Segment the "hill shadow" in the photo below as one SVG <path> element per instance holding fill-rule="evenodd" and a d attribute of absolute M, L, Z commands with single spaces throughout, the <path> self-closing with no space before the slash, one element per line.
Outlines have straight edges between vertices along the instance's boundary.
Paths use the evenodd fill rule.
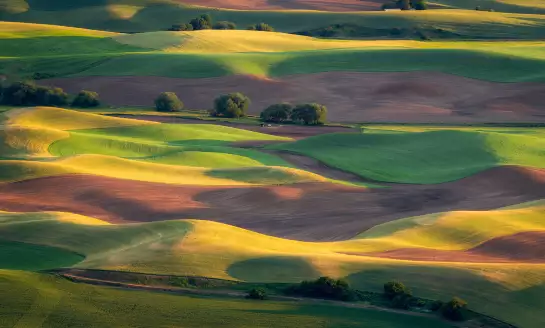
<path fill-rule="evenodd" d="M 233 263 L 226 271 L 231 277 L 245 281 L 261 282 L 266 281 L 299 282 L 303 280 L 315 279 L 322 275 L 306 260 L 302 258 L 294 256 L 271 256 L 251 259 Z"/>

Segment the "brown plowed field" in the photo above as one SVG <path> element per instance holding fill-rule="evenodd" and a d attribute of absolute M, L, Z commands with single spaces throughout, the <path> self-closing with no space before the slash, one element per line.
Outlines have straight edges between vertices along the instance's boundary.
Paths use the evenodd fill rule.
<path fill-rule="evenodd" d="M 213 99 L 220 94 L 237 91 L 246 94 L 252 99 L 250 114 L 256 114 L 269 105 L 281 102 L 299 103 L 304 102 L 317 102 L 328 106 L 328 120 L 336 122 L 401 122 L 424 123 L 513 122 L 545 122 L 545 108 L 543 104 L 545 84 L 527 83 L 495 83 L 439 73 L 423 72 L 391 73 L 329 72 L 316 74 L 286 76 L 273 81 L 247 76 L 233 76 L 197 79 L 180 79 L 161 77 L 126 76 L 122 77 L 85 77 L 52 79 L 40 81 L 46 84 L 59 86 L 72 93 L 85 89 L 99 92 L 105 103 L 121 106 L 153 106 L 153 99 L 166 90 L 176 92 L 188 108 L 207 109 L 212 107 Z"/>
<path fill-rule="evenodd" d="M 380 10 L 381 6 L 384 2 L 380 0 L 181 0 L 183 3 L 209 7 L 220 8 L 246 10 L 310 10 L 333 11 L 341 12 L 344 11 L 357 11 Z"/>
<path fill-rule="evenodd" d="M 13 211 L 60 211 L 71 212 L 95 217 L 113 222 L 137 222 L 189 218 L 215 220 L 270 235 L 299 240 L 341 240 L 350 238 L 378 224 L 406 217 L 452 210 L 481 210 L 492 209 L 545 197 L 545 170 L 516 167 L 498 167 L 458 181 L 436 185 L 393 185 L 387 188 L 371 189 L 354 188 L 330 184 L 304 184 L 285 186 L 251 187 L 216 187 L 182 186 L 82 175 L 71 175 L 42 178 L 0 185 L 0 210 Z"/>
<path fill-rule="evenodd" d="M 367 256 L 383 257 L 388 258 L 408 260 L 423 261 L 465 262 L 494 262 L 498 263 L 505 262 L 522 262 L 545 263 L 545 232 L 525 232 L 508 236 L 495 238 L 467 251 L 445 251 L 429 249 L 401 249 L 377 253 L 365 254 Z"/>

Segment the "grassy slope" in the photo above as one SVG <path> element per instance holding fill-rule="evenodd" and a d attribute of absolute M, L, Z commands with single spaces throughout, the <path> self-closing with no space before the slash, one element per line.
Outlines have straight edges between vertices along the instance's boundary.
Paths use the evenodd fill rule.
<path fill-rule="evenodd" d="M 40 327 L 151 327 L 237 327 L 291 327 L 312 328 L 316 327 L 345 328 L 368 326 L 380 328 L 409 327 L 431 326 L 440 328 L 449 327 L 447 323 L 434 319 L 403 315 L 392 316 L 390 313 L 372 310 L 348 308 L 328 305 L 309 305 L 290 302 L 259 302 L 240 299 L 181 296 L 145 292 L 129 291 L 71 283 L 61 278 L 16 271 L 0 271 L 0 289 L 4 305 L 0 310 L 0 326 L 11 327 L 17 323 L 21 326 L 31 326 L 40 323 Z"/>
<path fill-rule="evenodd" d="M 177 1 L 114 0 L 105 5 L 103 1 L 75 1 L 69 5 L 40 0 L 33 0 L 30 7 L 16 12 L 3 10 L 0 14 L 0 20 L 32 22 L 82 27 L 103 30 L 129 32 L 162 30 L 176 23 L 187 22 L 192 18 L 204 13 L 210 13 L 215 20 L 235 21 L 241 28 L 257 22 L 267 22 L 281 31 L 291 32 L 311 29 L 338 23 L 354 23 L 373 28 L 413 27 L 419 25 L 425 25 L 448 29 L 463 34 L 489 37 L 508 35 L 517 38 L 524 37 L 539 38 L 540 21 L 544 18 L 537 16 L 500 13 L 477 12 L 473 10 L 438 10 L 422 12 L 363 12 L 335 13 L 311 11 L 244 11 L 215 9 L 184 6 Z M 530 13 L 544 13 L 537 7 L 507 5 L 514 0 L 502 0 L 503 6 L 513 12 Z M 450 3 L 456 8 L 475 8 L 475 0 L 437 0 L 437 2 Z M 6 0 L 7 3 L 16 3 L 22 0 Z"/>
<path fill-rule="evenodd" d="M 453 8 L 468 9 L 472 10 L 479 6 L 484 10 L 491 9 L 501 12 L 524 13 L 528 13 L 545 14 L 545 3 L 539 0 L 433 0 L 429 2 Z"/>
<path fill-rule="evenodd" d="M 310 243 L 280 239 L 217 223 L 205 221 L 172 221 L 125 225 L 96 225 L 97 221 L 78 217 L 69 222 L 69 214 L 55 213 L 45 214 L 5 213 L 0 216 L 0 240 L 28 241 L 64 249 L 86 255 L 86 260 L 76 266 L 153 273 L 207 276 L 257 282 L 294 282 L 323 275 L 346 276 L 358 288 L 380 291 L 381 284 L 390 279 L 400 279 L 412 286 L 415 293 L 424 297 L 444 299 L 457 295 L 469 301 L 473 308 L 525 327 L 540 327 L 544 322 L 539 310 L 544 300 L 545 266 L 536 264 L 478 264 L 399 261 L 358 256 L 342 255 L 347 252 L 363 252 L 409 246 L 432 247 L 442 249 L 465 249 L 493 237 L 524 231 L 545 231 L 542 220 L 543 203 L 529 203 L 518 208 L 486 212 L 449 213 L 433 217 L 402 220 L 380 227 L 361 238 L 344 242 L 324 243 Z M 81 224 L 92 221 L 95 225 Z"/>
<path fill-rule="evenodd" d="M 67 267 L 76 264 L 84 259 L 84 257 L 75 253 L 54 247 L 0 240 L 0 269 L 30 270 L 41 270 L 62 267 Z"/>
<path fill-rule="evenodd" d="M 332 166 L 346 170 L 368 178 L 383 181 L 414 183 L 437 183 L 456 180 L 498 165 L 519 165 L 545 168 L 545 161 L 542 150 L 545 146 L 544 131 L 540 129 L 505 129 L 501 131 L 490 129 L 446 129 L 422 132 L 402 131 L 393 131 L 366 129 L 364 134 L 332 134 L 314 137 L 291 143 L 269 146 L 272 148 L 292 151 L 316 158 Z"/>
<path fill-rule="evenodd" d="M 508 82 L 545 80 L 545 52 L 542 42 L 427 42 L 405 41 L 345 41 L 321 40 L 285 34 L 244 31 L 198 31 L 189 33 L 158 32 L 147 34 L 117 36 L 117 40 L 131 44 L 121 44 L 111 39 L 95 35 L 91 37 L 84 33 L 78 36 L 40 36 L 22 35 L 0 39 L 0 68 L 0 72 L 14 78 L 18 76 L 31 76 L 36 73 L 58 76 L 127 75 L 152 75 L 174 77 L 197 78 L 242 74 L 250 74 L 264 76 L 279 76 L 293 74 L 304 74 L 328 71 L 410 71 L 419 70 L 438 71 L 487 80 Z M 57 29 L 53 28 L 50 33 L 58 33 Z M 10 28 L 7 33 L 14 33 Z"/>
<path fill-rule="evenodd" d="M 289 164 L 275 156 L 254 150 L 229 147 L 229 142 L 256 140 L 287 140 L 283 138 L 229 127 L 210 125 L 198 125 L 160 124 L 146 121 L 115 118 L 56 108 L 30 108 L 13 110 L 3 113 L 6 118 L 0 129 L 0 147 L 4 160 L 0 162 L 0 181 L 15 181 L 45 176 L 68 174 L 87 174 L 155 182 L 194 185 L 286 184 L 299 182 L 328 181 L 323 177 L 307 172 L 291 168 Z M 28 161 L 30 157 L 52 157 L 56 159 Z"/>

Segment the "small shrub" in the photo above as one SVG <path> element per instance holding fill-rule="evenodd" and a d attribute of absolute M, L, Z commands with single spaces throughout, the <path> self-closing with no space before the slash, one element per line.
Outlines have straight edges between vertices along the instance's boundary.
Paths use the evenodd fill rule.
<path fill-rule="evenodd" d="M 383 287 L 384 291 L 384 294 L 388 299 L 393 300 L 396 296 L 401 295 L 408 295 L 410 296 L 412 294 L 410 290 L 402 283 L 398 281 L 391 281 L 386 283 L 385 283 Z"/>
<path fill-rule="evenodd" d="M 269 122 L 279 123 L 288 120 L 290 117 L 292 109 L 291 105 L 287 103 L 283 103 L 281 104 L 275 104 L 268 107 L 260 113 L 260 117 L 262 121 Z"/>
<path fill-rule="evenodd" d="M 443 305 L 442 310 L 442 316 L 450 320 L 457 321 L 464 321 L 467 317 L 467 303 L 463 300 L 457 297 L 453 297 L 450 301 Z"/>
<path fill-rule="evenodd" d="M 72 106 L 74 107 L 87 108 L 96 107 L 100 105 L 99 97 L 98 93 L 90 91 L 83 90 L 78 93 L 78 94 L 72 102 Z"/>
<path fill-rule="evenodd" d="M 220 116 L 232 118 L 239 118 L 245 116 L 248 108 L 250 104 L 250 99 L 244 95 L 240 93 L 231 93 L 226 95 L 222 95 L 214 100 L 214 110 L 209 113 L 213 116 Z"/>
<path fill-rule="evenodd" d="M 173 112 L 182 110 L 184 107 L 183 101 L 180 101 L 176 94 L 172 92 L 164 92 L 159 95 L 155 100 L 155 106 L 157 111 L 164 112 Z"/>
<path fill-rule="evenodd" d="M 232 30 L 236 29 L 236 24 L 232 22 L 226 21 L 219 21 L 213 25 L 213 29 L 220 30 Z"/>
<path fill-rule="evenodd" d="M 273 32 L 275 31 L 273 27 L 265 23 L 256 23 L 258 24 L 250 25 L 248 28 L 248 30 L 262 31 L 266 31 Z"/>
<path fill-rule="evenodd" d="M 261 300 L 265 300 L 267 297 L 266 291 L 262 288 L 254 288 L 249 291 L 248 292 L 246 298 L 251 299 Z"/>
<path fill-rule="evenodd" d="M 171 277 L 169 280 L 169 284 L 173 286 L 180 287 L 190 287 L 191 285 L 189 282 L 188 278 L 184 277 Z"/>
<path fill-rule="evenodd" d="M 416 10 L 426 10 L 428 9 L 428 5 L 426 1 L 424 0 L 415 0 L 417 1 L 412 1 L 411 6 Z"/>
<path fill-rule="evenodd" d="M 192 31 L 194 26 L 189 23 L 182 23 L 184 24 L 180 24 L 172 25 L 172 27 L 167 30 L 171 31 Z"/>
<path fill-rule="evenodd" d="M 291 114 L 291 119 L 295 122 L 301 122 L 307 125 L 321 125 L 326 123 L 327 119 L 327 108 L 323 105 L 318 104 L 314 103 L 306 104 L 297 105 L 293 110 Z"/>

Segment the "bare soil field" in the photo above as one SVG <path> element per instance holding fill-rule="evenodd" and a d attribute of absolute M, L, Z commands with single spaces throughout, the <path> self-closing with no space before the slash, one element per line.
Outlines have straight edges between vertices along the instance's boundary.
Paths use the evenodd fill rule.
<path fill-rule="evenodd" d="M 258 114 L 269 105 L 282 102 L 300 103 L 305 102 L 317 102 L 328 106 L 328 120 L 336 122 L 395 122 L 420 123 L 536 122 L 545 122 L 545 108 L 543 104 L 545 84 L 531 83 L 494 83 L 441 73 L 423 72 L 368 73 L 354 72 L 329 72 L 316 74 L 286 76 L 273 81 L 249 76 L 236 76 L 196 79 L 182 79 L 145 76 L 63 78 L 43 80 L 45 84 L 59 86 L 72 93 L 85 89 L 99 92 L 105 103 L 118 106 L 153 106 L 153 101 L 162 91 L 175 91 L 189 109 L 208 109 L 212 107 L 214 98 L 221 94 L 232 92 L 242 92 L 251 98 L 250 114 Z"/>
<path fill-rule="evenodd" d="M 188 218 L 212 220 L 275 236 L 293 239 L 311 241 L 341 240 L 348 239 L 378 224 L 406 217 L 453 210 L 487 210 L 538 199 L 545 198 L 545 170 L 509 166 L 495 168 L 455 182 L 433 185 L 392 185 L 387 188 L 367 189 L 323 183 L 282 186 L 223 187 L 180 186 L 84 175 L 70 175 L 42 178 L 0 185 L 0 210 L 20 212 L 29 211 L 63 211 L 86 215 L 117 223 L 123 223 Z"/>
<path fill-rule="evenodd" d="M 383 2 L 379 0 L 181 0 L 183 3 L 207 7 L 233 9 L 246 10 L 309 10 L 332 11 L 340 12 L 345 11 L 359 11 L 380 10 Z"/>
<path fill-rule="evenodd" d="M 401 249 L 377 253 L 364 254 L 368 256 L 383 257 L 388 258 L 408 260 L 421 261 L 463 262 L 477 262 L 481 263 L 490 262 L 498 263 L 509 262 L 518 262 L 545 263 L 545 232 L 525 232 L 503 237 L 495 238 L 467 251 L 444 251 L 429 249 Z"/>

